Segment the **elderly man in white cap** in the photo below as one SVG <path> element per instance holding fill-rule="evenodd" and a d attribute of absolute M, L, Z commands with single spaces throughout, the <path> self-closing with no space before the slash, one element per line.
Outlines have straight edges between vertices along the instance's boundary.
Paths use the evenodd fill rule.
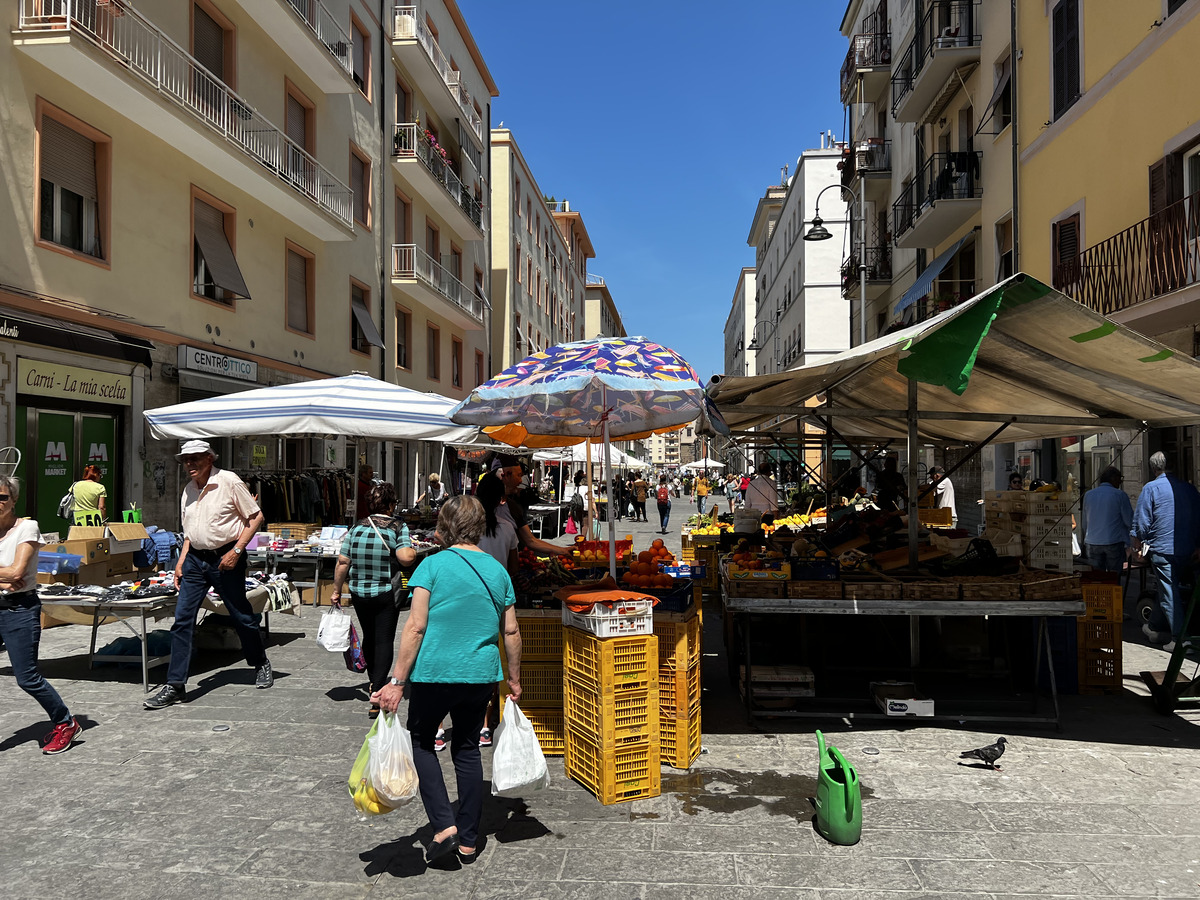
<path fill-rule="evenodd" d="M 209 586 L 216 589 L 240 638 L 248 664 L 255 668 L 255 686 L 260 689 L 272 687 L 273 675 L 259 629 L 260 614 L 255 614 L 246 596 L 244 548 L 264 522 L 262 511 L 244 483 L 232 472 L 215 468 L 216 455 L 206 440 L 185 441 L 176 457 L 182 463 L 190 479 L 183 490 L 181 505 L 184 545 L 174 574 L 179 593 L 173 627 L 171 657 L 165 686 L 156 695 L 143 701 L 146 709 L 162 709 L 184 699 L 197 614 Z"/>

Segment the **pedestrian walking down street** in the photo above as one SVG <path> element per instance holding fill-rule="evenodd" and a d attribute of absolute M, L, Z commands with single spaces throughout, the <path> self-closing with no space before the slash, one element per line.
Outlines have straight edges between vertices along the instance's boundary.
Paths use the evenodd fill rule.
<path fill-rule="evenodd" d="M 1109 466 L 1101 473 L 1097 486 L 1085 494 L 1083 501 L 1084 516 L 1086 524 L 1085 543 L 1088 560 L 1093 567 L 1110 572 L 1122 572 L 1129 552 L 1133 514 L 1132 506 L 1128 496 L 1121 488 L 1123 473 L 1115 467 Z"/>
<path fill-rule="evenodd" d="M 638 521 L 647 522 L 646 502 L 649 489 L 649 485 L 640 472 L 637 478 L 633 484 L 635 512 L 634 517 L 634 521 Z"/>
<path fill-rule="evenodd" d="M 254 612 L 246 596 L 246 545 L 262 525 L 265 517 L 245 484 L 235 473 L 215 468 L 216 454 L 206 440 L 185 441 L 176 457 L 183 465 L 189 477 L 180 500 L 184 539 L 183 548 L 174 573 L 178 592 L 166 684 L 154 697 L 144 700 L 145 709 L 158 710 L 184 700 L 198 612 L 209 587 L 214 588 L 223 602 L 241 642 L 247 663 L 255 669 L 255 687 L 269 689 L 275 682 L 259 628 L 261 615 Z"/>
<path fill-rule="evenodd" d="M 731 473 L 725 477 L 723 489 L 728 505 L 728 510 L 729 514 L 733 514 L 737 502 L 739 498 L 738 482 Z"/>
<path fill-rule="evenodd" d="M 709 490 L 709 485 L 707 479 L 702 475 L 698 475 L 695 481 L 694 488 L 694 495 L 699 513 L 702 517 L 706 512 Z"/>
<path fill-rule="evenodd" d="M 666 474 L 660 476 L 658 488 L 656 490 L 656 499 L 658 511 L 660 518 L 660 533 L 665 534 L 668 532 L 668 528 L 671 506 L 670 490 Z"/>
<path fill-rule="evenodd" d="M 397 627 L 400 612 L 392 585 L 393 563 L 411 567 L 416 557 L 406 530 L 398 529 L 392 519 L 397 502 L 395 487 L 388 482 L 373 485 L 368 493 L 364 516 L 343 538 L 335 570 L 330 600 L 341 602 L 344 587 L 348 582 L 350 599 L 362 630 L 362 647 L 367 666 L 371 694 L 385 684 L 392 666 Z M 379 707 L 372 703 L 367 712 L 372 718 L 378 714 Z"/>
<path fill-rule="evenodd" d="M 409 700 L 407 726 L 413 738 L 413 754 L 422 801 L 435 835 L 425 854 L 429 864 L 448 859 L 456 850 L 461 863 L 473 863 L 477 856 L 484 789 L 479 737 L 494 685 L 507 677 L 501 668 L 498 642 L 503 631 L 509 691 L 514 700 L 520 700 L 521 641 L 512 582 L 504 567 L 477 545 L 487 523 L 484 508 L 474 496 L 450 498 L 441 508 L 437 528 L 438 539 L 447 549 L 424 560 L 410 579 L 413 594 L 412 611 L 402 631 L 397 660 L 389 683 L 371 697 L 384 711 L 395 712 L 403 696 Z M 458 812 L 452 809 L 434 746 L 438 723 L 449 714 L 452 724 L 450 750 L 457 776 Z"/>
<path fill-rule="evenodd" d="M 1188 623 L 1184 622 L 1189 596 L 1187 589 L 1193 584 L 1192 558 L 1200 541 L 1200 495 L 1196 488 L 1168 471 L 1165 454 L 1160 451 L 1153 454 L 1149 461 L 1151 481 L 1141 490 L 1133 516 L 1132 535 L 1141 554 L 1149 564 L 1157 585 L 1158 605 L 1142 629 L 1151 643 L 1163 643 L 1166 650 L 1174 650 L 1176 641 L 1183 637 Z"/>
<path fill-rule="evenodd" d="M 0 638 L 8 654 L 10 665 L 18 686 L 38 702 L 49 717 L 54 728 L 43 738 L 43 754 L 54 755 L 68 750 L 82 729 L 58 693 L 44 678 L 39 670 L 38 655 L 41 631 L 40 621 L 42 605 L 37 593 L 38 550 L 42 543 L 38 521 L 31 519 L 17 519 L 16 509 L 20 491 L 19 480 L 11 476 L 0 476 Z"/>

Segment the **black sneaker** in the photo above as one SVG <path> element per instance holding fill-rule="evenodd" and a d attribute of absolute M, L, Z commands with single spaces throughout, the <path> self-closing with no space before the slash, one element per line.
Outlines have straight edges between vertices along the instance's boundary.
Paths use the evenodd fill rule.
<path fill-rule="evenodd" d="M 273 672 L 269 660 L 264 660 L 264 663 L 256 669 L 255 676 L 255 687 L 258 689 L 266 689 L 272 687 L 274 682 Z"/>
<path fill-rule="evenodd" d="M 152 710 L 163 709 L 176 703 L 183 702 L 185 698 L 185 690 L 183 686 L 167 684 L 155 695 L 143 701 L 144 708 Z"/>

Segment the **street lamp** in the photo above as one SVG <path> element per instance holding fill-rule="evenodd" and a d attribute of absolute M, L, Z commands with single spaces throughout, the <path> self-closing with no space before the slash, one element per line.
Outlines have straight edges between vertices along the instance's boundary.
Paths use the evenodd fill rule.
<path fill-rule="evenodd" d="M 867 308 L 866 287 L 867 265 L 865 259 L 865 179 L 860 176 L 859 205 L 859 251 L 858 266 L 860 286 L 860 344 L 865 344 L 867 339 L 866 312 Z M 823 241 L 831 239 L 832 235 L 824 226 L 819 214 L 819 202 L 822 195 L 829 189 L 836 188 L 848 192 L 852 201 L 855 194 L 846 186 L 840 183 L 835 183 L 825 187 L 817 194 L 811 229 L 802 237 L 806 241 Z"/>

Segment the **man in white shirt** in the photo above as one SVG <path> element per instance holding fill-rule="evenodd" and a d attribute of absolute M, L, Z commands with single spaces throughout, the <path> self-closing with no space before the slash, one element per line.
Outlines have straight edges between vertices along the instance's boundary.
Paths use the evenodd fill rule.
<path fill-rule="evenodd" d="M 930 474 L 934 481 L 938 508 L 949 508 L 951 512 L 951 527 L 957 527 L 957 516 L 954 487 L 943 468 L 931 467 Z"/>
<path fill-rule="evenodd" d="M 246 570 L 245 547 L 264 522 L 263 514 L 243 481 L 233 473 L 215 468 L 216 455 L 206 440 L 192 440 L 185 442 L 176 458 L 181 461 L 189 477 L 181 499 L 181 514 L 184 540 L 182 553 L 175 570 L 175 581 L 179 594 L 171 633 L 172 645 L 166 685 L 155 696 L 144 701 L 144 708 L 158 710 L 183 700 L 190 665 L 193 637 L 199 608 L 210 586 L 216 589 L 239 636 L 247 662 L 255 669 L 255 687 L 262 689 L 272 687 L 273 675 L 259 629 L 260 615 L 254 612 L 246 596 L 245 578 Z"/>

